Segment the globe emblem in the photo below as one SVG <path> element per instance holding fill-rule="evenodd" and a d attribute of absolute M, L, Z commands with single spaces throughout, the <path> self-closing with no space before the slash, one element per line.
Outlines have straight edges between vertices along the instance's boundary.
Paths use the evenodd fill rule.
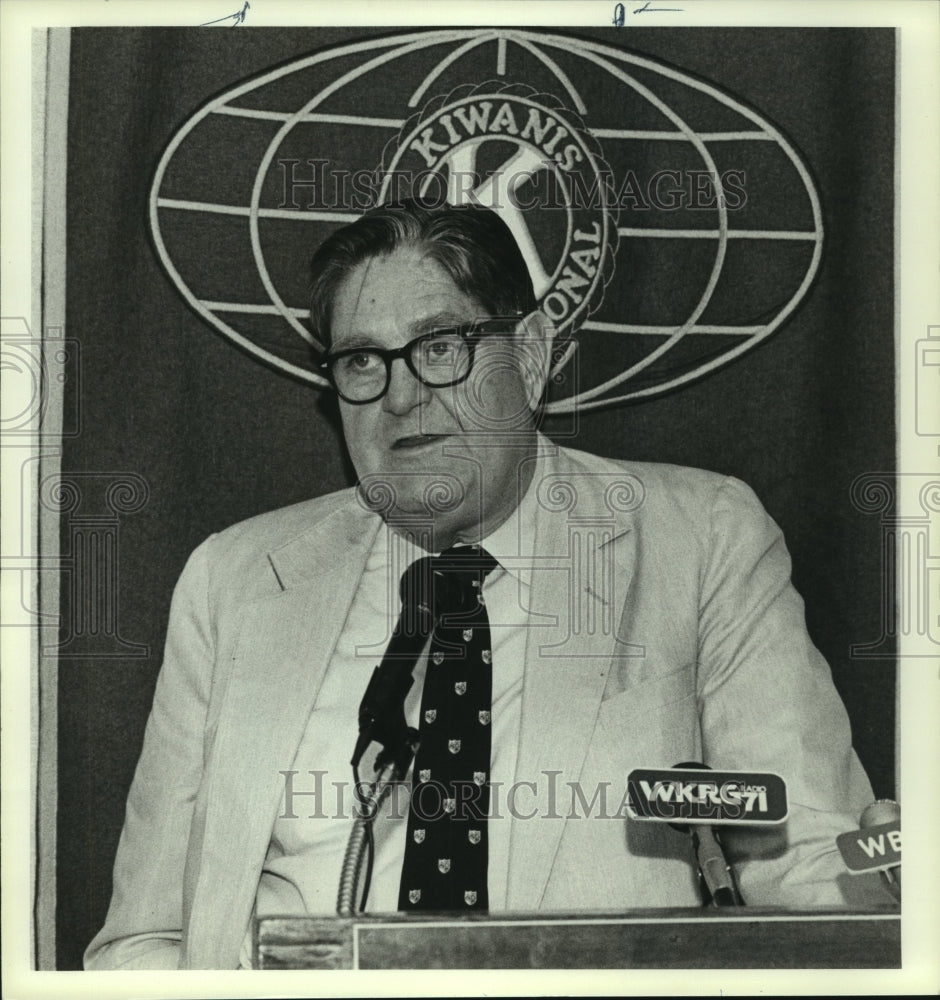
<path fill-rule="evenodd" d="M 688 384 L 749 351 L 779 328 L 803 300 L 818 268 L 822 249 L 821 208 L 809 172 L 792 145 L 768 119 L 716 86 L 645 56 L 569 35 L 517 29 L 424 30 L 337 46 L 273 69 L 215 97 L 198 110 L 171 139 L 158 165 L 150 195 L 151 228 L 159 260 L 182 297 L 210 326 L 263 363 L 322 389 L 327 385 L 314 368 L 319 345 L 307 327 L 307 262 L 317 243 L 372 205 L 395 196 L 392 180 L 406 175 L 418 191 L 491 205 L 511 227 L 524 254 L 543 309 L 559 330 L 548 413 L 561 414 L 645 398 Z"/>

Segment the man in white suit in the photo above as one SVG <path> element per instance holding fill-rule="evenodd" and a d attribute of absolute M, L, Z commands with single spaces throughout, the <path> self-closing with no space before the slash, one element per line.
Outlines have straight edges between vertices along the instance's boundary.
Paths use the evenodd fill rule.
<path fill-rule="evenodd" d="M 550 363 L 551 329 L 538 309 L 523 259 L 499 217 L 479 208 L 428 210 L 412 203 L 373 211 L 329 239 L 315 256 L 312 325 L 329 346 L 324 367 L 338 393 L 346 443 L 358 476 L 357 488 L 256 517 L 208 539 L 191 557 L 174 594 L 165 654 L 115 864 L 114 893 L 107 921 L 86 952 L 86 968 L 228 968 L 250 964 L 250 918 L 263 913 L 334 913 L 337 881 L 351 818 L 350 769 L 360 699 L 399 614 L 398 577 L 417 557 L 453 546 L 481 544 L 498 563 L 482 585 L 492 631 L 492 739 L 488 885 L 490 910 L 539 911 L 699 905 L 700 898 L 686 838 L 667 826 L 628 820 L 622 806 L 629 771 L 698 759 L 717 769 L 775 772 L 786 779 L 790 813 L 781 826 L 737 830 L 724 841 L 746 904 L 840 907 L 887 900 L 873 879 L 845 874 L 834 841 L 855 826 L 873 791 L 851 747 L 849 724 L 825 663 L 808 638 L 782 535 L 746 485 L 694 469 L 613 461 L 555 446 L 535 429 Z M 394 797 L 375 825 L 375 865 L 367 908 L 372 912 L 396 910 L 408 811 Z M 416 729 L 425 664 L 418 662 L 404 712 Z"/>

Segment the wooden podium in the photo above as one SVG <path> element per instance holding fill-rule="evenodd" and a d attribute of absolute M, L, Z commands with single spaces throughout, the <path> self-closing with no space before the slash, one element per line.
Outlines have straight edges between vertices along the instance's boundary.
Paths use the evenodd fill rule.
<path fill-rule="evenodd" d="M 900 968 L 900 911 L 891 909 L 852 913 L 818 910 L 793 911 L 744 907 L 731 909 L 659 909 L 617 913 L 465 915 L 364 915 L 351 918 L 299 916 L 258 918 L 255 925 L 254 964 L 255 969 L 611 969 Z"/>

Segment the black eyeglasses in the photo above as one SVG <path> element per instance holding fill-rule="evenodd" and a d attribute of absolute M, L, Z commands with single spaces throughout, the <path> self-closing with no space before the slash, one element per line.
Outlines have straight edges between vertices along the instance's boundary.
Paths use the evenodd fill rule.
<path fill-rule="evenodd" d="M 422 384 L 434 388 L 444 388 L 464 382 L 472 370 L 477 342 L 485 334 L 510 332 L 523 317 L 519 315 L 508 317 L 495 317 L 463 325 L 439 328 L 418 337 L 398 349 L 385 349 L 374 347 L 355 347 L 330 354 L 319 364 L 343 401 L 354 404 L 364 404 L 376 401 L 384 396 L 390 384 L 392 362 L 397 358 L 402 358 L 411 372 Z"/>

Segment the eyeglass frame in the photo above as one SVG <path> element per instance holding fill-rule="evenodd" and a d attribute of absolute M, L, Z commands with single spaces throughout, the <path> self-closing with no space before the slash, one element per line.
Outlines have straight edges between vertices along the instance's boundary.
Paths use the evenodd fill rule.
<path fill-rule="evenodd" d="M 522 313 L 503 317 L 492 317 L 463 324 L 443 325 L 420 335 L 399 348 L 390 349 L 373 346 L 359 346 L 341 350 L 335 353 L 329 353 L 317 364 L 342 400 L 351 405 L 364 405 L 381 400 L 387 393 L 391 383 L 392 362 L 397 358 L 401 358 L 411 373 L 420 384 L 433 389 L 453 387 L 467 380 L 473 369 L 476 345 L 485 334 L 510 332 L 511 328 L 525 318 Z M 466 372 L 452 381 L 432 384 L 425 381 L 417 370 L 412 354 L 418 344 L 452 333 L 457 333 L 465 343 L 469 352 Z M 366 399 L 350 399 L 342 393 L 337 384 L 331 367 L 341 358 L 367 352 L 378 355 L 384 364 L 385 378 L 383 387 L 378 394 Z M 499 329 L 492 329 L 491 324 L 501 324 Z"/>

